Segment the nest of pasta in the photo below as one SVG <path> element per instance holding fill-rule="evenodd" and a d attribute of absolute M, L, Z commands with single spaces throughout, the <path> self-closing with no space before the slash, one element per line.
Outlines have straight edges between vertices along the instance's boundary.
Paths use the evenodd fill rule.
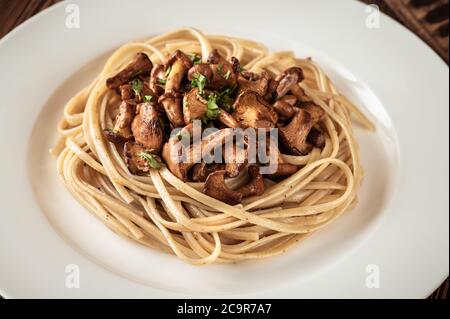
<path fill-rule="evenodd" d="M 64 138 L 54 153 L 59 153 L 58 170 L 66 186 L 82 204 L 97 215 L 115 232 L 151 247 L 175 254 L 184 260 L 196 264 L 223 262 L 266 257 L 281 253 L 310 233 L 326 225 L 355 204 L 357 191 L 363 176 L 351 122 L 351 116 L 369 129 L 374 128 L 357 108 L 338 92 L 324 72 L 310 59 L 298 59 L 290 52 L 269 53 L 262 45 L 252 41 L 220 36 L 207 36 L 194 29 L 183 29 L 139 43 L 129 43 L 114 53 L 93 83 L 68 102 L 59 128 Z M 254 140 L 246 136 L 240 144 L 236 136 L 239 130 L 254 130 Z M 269 156 L 270 162 L 249 156 L 251 149 Z M 195 139 L 196 129 L 201 139 Z M 220 156 L 211 157 L 217 150 Z M 276 131 L 276 138 L 269 134 Z"/>

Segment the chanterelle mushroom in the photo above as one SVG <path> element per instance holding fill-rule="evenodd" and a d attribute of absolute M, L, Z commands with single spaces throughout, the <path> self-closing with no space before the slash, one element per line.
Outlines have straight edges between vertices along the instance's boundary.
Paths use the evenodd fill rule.
<path fill-rule="evenodd" d="M 287 121 L 285 120 L 290 120 L 294 114 L 294 110 L 295 111 L 293 106 L 287 102 L 280 99 L 276 101 L 273 105 L 274 110 L 276 111 L 278 115 L 280 120 Z"/>
<path fill-rule="evenodd" d="M 183 112 L 184 122 L 186 125 L 190 123 L 196 119 L 201 119 L 207 111 L 207 101 L 199 92 L 199 88 L 195 88 L 190 91 L 184 95 L 183 100 Z"/>
<path fill-rule="evenodd" d="M 161 160 L 158 156 L 151 153 L 151 151 L 142 146 L 135 143 L 131 141 L 127 141 L 124 146 L 124 152 L 126 163 L 130 171 L 134 174 L 141 174 L 149 172 L 150 168 L 159 168 L 160 166 Z"/>
<path fill-rule="evenodd" d="M 186 54 L 179 50 L 176 50 L 168 60 L 166 64 L 166 69 L 169 69 L 165 86 L 165 92 L 178 91 L 180 90 L 181 82 L 183 78 L 184 78 L 188 71 L 192 66 L 192 62 Z"/>
<path fill-rule="evenodd" d="M 152 69 L 153 65 L 151 61 L 146 54 L 141 52 L 136 54 L 135 58 L 123 69 L 113 77 L 107 79 L 106 83 L 107 87 L 111 89 L 115 89 L 122 85 L 131 81 L 134 77 L 138 76 L 148 76 Z"/>
<path fill-rule="evenodd" d="M 310 131 L 316 123 L 313 119 L 309 112 L 304 109 L 298 109 L 296 113 L 290 123 L 284 127 L 279 128 L 279 135 L 281 140 L 291 154 L 296 155 L 306 155 L 311 150 L 312 146 L 307 142 L 307 138 Z"/>
<path fill-rule="evenodd" d="M 224 179 L 226 174 L 226 170 L 221 170 L 210 173 L 205 182 L 203 192 L 207 195 L 214 198 L 231 205 L 235 205 L 241 202 L 242 198 L 242 193 L 235 191 L 231 190 L 225 185 L 225 181 Z"/>
<path fill-rule="evenodd" d="M 208 58 L 207 63 L 202 63 L 194 66 L 189 70 L 188 75 L 188 79 L 192 81 L 196 77 L 200 74 L 205 77 L 205 87 L 209 89 L 216 90 L 226 87 L 231 87 L 236 84 L 237 76 L 235 71 L 234 64 L 237 59 L 233 59 L 233 64 L 229 62 L 219 54 L 218 50 L 213 50 L 210 54 Z"/>
<path fill-rule="evenodd" d="M 316 147 L 320 148 L 324 147 L 326 140 L 325 135 L 320 131 L 314 127 L 313 127 L 309 133 L 307 137 L 307 142 L 311 144 Z"/>
<path fill-rule="evenodd" d="M 262 72 L 261 75 L 246 71 L 240 73 L 237 80 L 239 87 L 238 95 L 244 92 L 249 90 L 254 91 L 263 96 L 266 94 L 271 77 L 267 72 Z"/>
<path fill-rule="evenodd" d="M 133 135 L 131 131 L 131 124 L 135 115 L 136 105 L 134 101 L 130 100 L 126 100 L 121 103 L 119 107 L 119 112 L 116 118 L 115 124 L 113 130 L 107 129 L 103 131 L 106 138 L 110 141 L 114 143 L 124 142 L 133 138 Z"/>
<path fill-rule="evenodd" d="M 238 190 L 242 195 L 242 197 L 245 197 L 253 195 L 259 196 L 263 194 L 265 189 L 263 178 L 259 171 L 259 166 L 257 165 L 249 165 L 248 168 L 248 173 L 250 177 L 250 181 L 245 185 L 238 189 Z"/>
<path fill-rule="evenodd" d="M 267 129 L 274 128 L 278 120 L 277 114 L 267 102 L 257 92 L 251 91 L 246 91 L 240 95 L 234 104 L 234 110 L 233 116 L 240 121 L 242 127 L 247 128 L 247 127 L 256 128 L 265 128 Z"/>
<path fill-rule="evenodd" d="M 248 159 L 248 153 L 246 149 L 240 146 L 236 145 L 236 143 L 227 143 L 224 147 L 223 157 L 226 164 L 225 168 L 228 177 L 234 177 L 238 176 L 243 167 L 247 164 Z"/>
<path fill-rule="evenodd" d="M 208 176 L 212 173 L 219 170 L 223 170 L 224 168 L 224 164 L 217 163 L 213 163 L 209 164 L 203 162 L 201 163 L 195 164 L 190 171 L 192 181 L 197 182 L 205 182 Z"/>
<path fill-rule="evenodd" d="M 274 80 L 277 82 L 276 93 L 276 98 L 278 99 L 282 97 L 288 93 L 291 89 L 304 79 L 303 70 L 299 67 L 291 67 L 286 70 Z"/>
<path fill-rule="evenodd" d="M 140 144 L 147 149 L 152 153 L 158 153 L 161 149 L 164 142 L 164 132 L 155 107 L 153 103 L 144 103 L 139 106 L 139 114 L 136 115 L 132 123 L 131 128 L 136 142 Z"/>
<path fill-rule="evenodd" d="M 171 122 L 174 127 L 180 127 L 184 126 L 183 116 L 181 103 L 181 99 L 178 93 L 179 92 L 182 80 L 192 66 L 192 62 L 189 57 L 179 50 L 178 50 L 167 60 L 166 68 L 170 71 L 167 77 L 165 88 L 165 94 L 160 99 L 160 101 L 163 105 L 170 122 Z"/>
<path fill-rule="evenodd" d="M 150 75 L 149 86 L 150 89 L 158 96 L 162 95 L 164 91 L 164 89 L 159 85 L 160 83 L 159 82 L 165 75 L 164 65 L 160 64 L 156 64 L 153 68 Z"/>

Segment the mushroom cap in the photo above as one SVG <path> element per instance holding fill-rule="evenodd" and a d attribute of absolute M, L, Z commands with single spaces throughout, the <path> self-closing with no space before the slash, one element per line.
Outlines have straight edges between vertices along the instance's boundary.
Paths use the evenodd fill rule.
<path fill-rule="evenodd" d="M 242 198 L 242 193 L 231 190 L 226 186 L 224 178 L 225 178 L 226 172 L 225 170 L 220 170 L 209 174 L 205 182 L 203 192 L 207 195 L 214 198 L 226 203 L 230 205 L 235 205 L 241 202 Z"/>
<path fill-rule="evenodd" d="M 147 149 L 152 153 L 158 153 L 161 149 L 164 142 L 164 132 L 156 110 L 156 106 L 151 103 L 144 103 L 139 106 L 140 111 L 138 115 L 135 116 L 131 125 L 131 129 L 133 133 L 136 142 L 140 144 Z"/>
<path fill-rule="evenodd" d="M 256 74 L 252 72 L 245 71 L 238 75 L 237 80 L 239 87 L 238 95 L 248 90 L 256 92 L 262 96 L 266 94 L 271 79 L 270 75 L 266 72 L 262 72 L 261 75 Z"/>
<path fill-rule="evenodd" d="M 133 60 L 123 69 L 115 75 L 111 77 L 106 80 L 106 84 L 109 89 L 115 89 L 123 84 L 127 83 L 137 76 L 137 75 L 142 76 L 148 76 L 153 68 L 153 64 L 149 58 L 145 53 L 141 52 L 137 53 Z"/>
<path fill-rule="evenodd" d="M 181 103 L 181 94 L 172 91 L 164 93 L 159 99 L 158 103 L 159 101 L 163 105 L 164 109 L 169 120 L 174 127 L 183 127 L 184 125 L 183 115 Z"/>
<path fill-rule="evenodd" d="M 149 172 L 150 168 L 148 161 L 138 154 L 145 152 L 146 153 L 151 153 L 151 151 L 140 145 L 131 141 L 129 141 L 124 144 L 124 154 L 126 163 L 130 171 L 134 174 L 143 174 Z M 160 158 L 156 155 L 152 155 L 156 160 L 160 162 Z"/>
<path fill-rule="evenodd" d="M 206 113 L 207 109 L 207 102 L 200 94 L 198 88 L 194 88 L 184 95 L 183 100 L 183 114 L 184 122 L 186 125 L 192 122 L 193 120 L 202 118 L 202 116 Z"/>
<path fill-rule="evenodd" d="M 223 170 L 224 168 L 224 164 L 215 163 L 209 164 L 203 162 L 201 163 L 195 164 L 190 171 L 191 177 L 191 179 L 195 182 L 205 182 L 208 176 L 212 173 L 219 170 Z"/>
<path fill-rule="evenodd" d="M 314 124 L 310 115 L 307 111 L 303 109 L 299 109 L 292 119 L 290 123 L 284 127 L 279 128 L 279 134 L 280 138 L 283 143 L 287 148 L 291 154 L 298 155 L 306 155 L 312 149 L 311 144 L 307 143 L 306 139 L 310 131 Z"/>
<path fill-rule="evenodd" d="M 281 98 L 289 92 L 293 86 L 300 82 L 304 80 L 303 70 L 299 67 L 291 67 L 284 71 L 276 80 L 278 84 L 276 88 L 276 92 L 277 98 Z"/>
<path fill-rule="evenodd" d="M 238 190 L 242 195 L 242 197 L 245 197 L 254 195 L 259 196 L 263 194 L 265 189 L 264 181 L 262 176 L 259 171 L 259 166 L 257 165 L 249 165 L 248 168 L 248 172 L 250 179 L 250 181 L 245 185 L 238 189 Z"/>
<path fill-rule="evenodd" d="M 248 90 L 244 92 L 238 97 L 233 106 L 235 111 L 234 111 L 233 115 L 236 119 L 240 121 L 242 127 L 247 128 L 247 127 L 256 128 L 265 128 L 267 129 L 274 128 L 278 120 L 277 113 L 273 109 L 263 98 L 263 97 L 256 92 Z"/>
<path fill-rule="evenodd" d="M 187 175 L 190 168 L 195 164 L 192 160 L 192 155 L 190 152 L 190 148 L 186 149 L 186 161 L 180 161 L 182 153 L 182 143 L 175 137 L 171 137 L 169 141 L 164 144 L 162 152 L 162 157 L 167 166 L 172 173 L 178 178 L 183 181 L 187 181 Z"/>

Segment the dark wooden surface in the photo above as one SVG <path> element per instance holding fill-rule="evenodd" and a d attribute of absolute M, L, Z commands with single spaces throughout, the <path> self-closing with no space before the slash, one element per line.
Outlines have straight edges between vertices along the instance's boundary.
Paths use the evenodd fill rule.
<path fill-rule="evenodd" d="M 409 28 L 414 32 L 420 36 L 448 63 L 448 0 L 361 0 L 369 4 L 377 4 L 382 11 Z M 0 39 L 20 24 L 37 13 L 60 1 L 58 0 L 0 0 Z M 441 299 L 448 298 L 448 294 L 449 280 L 448 279 L 428 298 L 437 299 Z M 447 5 L 446 11 L 442 10 L 444 8 L 436 8 L 438 1 L 440 6 Z M 434 9 L 434 13 L 430 13 Z"/>

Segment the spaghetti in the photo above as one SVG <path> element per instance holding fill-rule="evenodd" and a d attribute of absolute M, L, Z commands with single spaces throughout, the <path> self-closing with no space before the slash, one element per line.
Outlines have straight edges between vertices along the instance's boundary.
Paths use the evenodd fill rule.
<path fill-rule="evenodd" d="M 243 260 L 265 258 L 283 253 L 315 231 L 327 225 L 355 205 L 363 174 L 351 122 L 352 118 L 368 129 L 374 129 L 373 125 L 352 103 L 339 93 L 325 73 L 310 59 L 298 59 L 290 52 L 269 53 L 263 45 L 252 41 L 224 36 L 206 35 L 194 29 L 186 28 L 158 36 L 145 41 L 126 44 L 113 53 L 96 79 L 68 102 L 58 128 L 62 139 L 52 151 L 57 156 L 57 171 L 65 186 L 83 206 L 98 217 L 105 225 L 118 234 L 149 247 L 174 254 L 184 261 L 197 265 L 216 263 L 232 263 Z M 299 85 L 309 99 L 324 110 L 325 114 L 321 124 L 326 137 L 323 148 L 315 148 L 304 156 L 281 154 L 284 161 L 299 168 L 297 172 L 282 180 L 266 181 L 267 187 L 262 195 L 244 198 L 241 203 L 233 206 L 205 194 L 201 191 L 203 183 L 185 182 L 178 178 L 164 165 L 159 170 L 152 167 L 147 175 L 138 175 L 131 173 L 116 146 L 104 137 L 103 130 L 111 126 L 114 120 L 110 109 L 117 108 L 117 98 L 105 84 L 107 79 L 120 70 L 137 53 L 144 52 L 153 63 L 163 63 L 169 54 L 177 50 L 199 54 L 204 63 L 214 48 L 227 58 L 236 57 L 245 69 L 254 72 L 265 71 L 275 75 L 290 67 L 297 66 L 303 70 L 305 79 Z M 242 185 L 242 175 L 227 181 L 228 186 Z"/>

